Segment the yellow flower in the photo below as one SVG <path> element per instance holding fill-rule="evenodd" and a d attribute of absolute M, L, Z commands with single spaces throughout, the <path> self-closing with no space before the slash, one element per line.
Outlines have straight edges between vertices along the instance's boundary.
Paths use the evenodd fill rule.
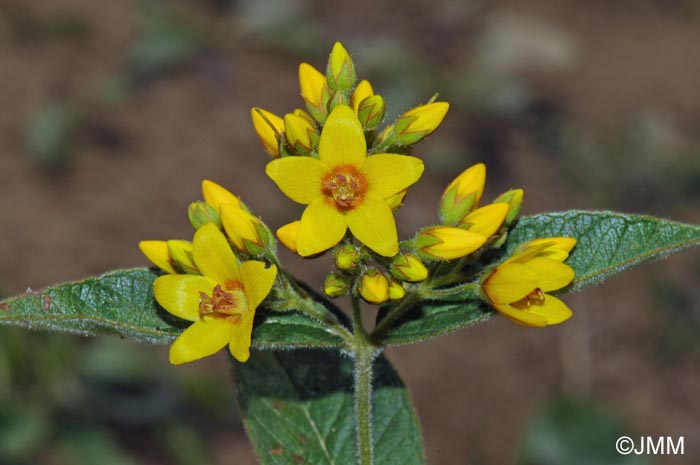
<path fill-rule="evenodd" d="M 466 256 L 477 250 L 486 243 L 487 239 L 486 237 L 476 233 L 458 228 L 445 226 L 436 226 L 423 229 L 416 238 L 415 243 L 418 250 L 424 258 L 432 260 L 450 260 Z"/>
<path fill-rule="evenodd" d="M 509 210 L 505 220 L 505 224 L 508 225 L 513 222 L 519 213 L 523 202 L 524 192 L 522 189 L 512 189 L 498 196 L 494 201 L 494 203 L 502 202 L 509 205 Z"/>
<path fill-rule="evenodd" d="M 224 228 L 227 234 L 237 249 L 250 255 L 260 255 L 264 253 L 267 247 L 271 242 L 271 233 L 260 219 L 244 210 L 233 205 L 227 204 L 221 205 L 221 220 Z"/>
<path fill-rule="evenodd" d="M 373 89 L 369 81 L 363 79 L 355 88 L 351 97 L 351 105 L 356 114 L 358 113 L 360 105 L 365 99 L 374 95 Z"/>
<path fill-rule="evenodd" d="M 353 62 L 345 48 L 340 42 L 335 42 L 329 58 L 326 77 L 329 86 L 331 90 L 344 92 L 350 90 L 356 81 L 356 74 Z"/>
<path fill-rule="evenodd" d="M 419 282 L 425 280 L 428 276 L 428 270 L 419 258 L 412 254 L 405 254 L 397 256 L 393 260 L 390 269 L 393 276 L 403 281 L 414 282 Z"/>
<path fill-rule="evenodd" d="M 274 159 L 280 157 L 279 146 L 284 129 L 284 121 L 278 116 L 260 108 L 251 108 L 251 116 L 254 127 L 262 143 L 264 148 Z"/>
<path fill-rule="evenodd" d="M 572 313 L 565 303 L 546 292 L 555 291 L 569 285 L 574 277 L 574 270 L 563 262 L 577 241 L 572 238 L 544 238 L 523 244 L 513 256 L 499 265 L 495 269 L 482 283 L 483 292 L 496 310 L 511 320 L 524 326 L 537 327 L 561 323 L 571 317 Z"/>
<path fill-rule="evenodd" d="M 174 342 L 170 350 L 170 360 L 172 364 L 180 364 L 196 360 L 216 353 L 227 345 L 232 355 L 241 362 L 248 361 L 255 310 L 271 290 L 277 271 L 274 265 L 267 268 L 264 262 L 246 261 L 239 265 L 235 256 L 222 232 L 210 222 L 196 231 L 193 242 L 193 259 L 202 276 L 172 274 L 159 277 L 154 284 L 155 298 L 164 309 L 177 317 L 194 322 Z"/>
<path fill-rule="evenodd" d="M 303 154 L 307 154 L 315 149 L 318 142 L 318 134 L 315 126 L 304 117 L 296 114 L 287 114 L 284 118 L 285 138 L 289 146 L 296 153 Z"/>
<path fill-rule="evenodd" d="M 298 253 L 303 256 L 313 255 L 333 247 L 344 237 L 348 228 L 356 238 L 380 255 L 392 256 L 398 253 L 398 239 L 394 217 L 390 207 L 385 199 L 405 189 L 417 181 L 423 172 L 423 164 L 420 159 L 404 155 L 388 154 L 366 155 L 366 144 L 363 130 L 354 112 L 347 105 L 339 105 L 329 116 L 323 128 L 319 143 L 319 159 L 308 157 L 287 157 L 274 160 L 267 165 L 266 173 L 289 198 L 307 206 L 301 218 L 296 245 Z"/>

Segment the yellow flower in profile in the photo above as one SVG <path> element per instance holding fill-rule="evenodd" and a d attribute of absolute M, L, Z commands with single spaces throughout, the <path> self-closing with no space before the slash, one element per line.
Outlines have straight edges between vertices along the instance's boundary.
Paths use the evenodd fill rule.
<path fill-rule="evenodd" d="M 255 310 L 270 292 L 278 271 L 274 265 L 267 268 L 264 262 L 248 261 L 239 264 L 223 233 L 213 224 L 209 223 L 198 229 L 194 237 L 192 250 L 194 261 L 203 276 L 172 274 L 159 277 L 154 284 L 155 298 L 164 309 L 177 317 L 194 322 L 174 342 L 170 350 L 170 363 L 180 364 L 200 359 L 218 352 L 227 345 L 232 355 L 241 362 L 248 361 Z"/>
<path fill-rule="evenodd" d="M 205 202 L 216 210 L 217 213 L 221 214 L 221 205 L 233 205 L 239 208 L 246 210 L 245 206 L 240 199 L 240 198 L 215 182 L 206 179 L 202 181 L 202 191 Z"/>
<path fill-rule="evenodd" d="M 571 267 L 562 263 L 577 241 L 572 238 L 544 238 L 532 241 L 519 247 L 513 256 L 499 265 L 495 269 L 482 283 L 483 292 L 496 310 L 514 322 L 528 327 L 541 327 L 560 323 L 570 318 L 572 313 L 565 303 L 546 293 L 558 290 L 570 284 L 575 274 Z"/>
<path fill-rule="evenodd" d="M 301 204 L 308 205 L 302 215 L 295 246 L 299 255 L 308 256 L 322 252 L 336 245 L 345 235 L 348 228 L 357 239 L 381 256 L 395 256 L 398 252 L 398 237 L 393 213 L 386 199 L 415 183 L 423 173 L 423 163 L 419 158 L 395 154 L 379 154 L 368 156 L 363 130 L 353 110 L 345 105 L 339 105 L 330 114 L 323 128 L 318 147 L 319 159 L 308 157 L 286 157 L 271 161 L 267 166 L 266 173 L 288 197 Z"/>
<path fill-rule="evenodd" d="M 266 152 L 274 158 L 280 157 L 279 148 L 279 144 L 285 128 L 283 119 L 276 115 L 270 112 L 260 108 L 251 108 L 251 118 L 255 129 Z"/>
<path fill-rule="evenodd" d="M 480 234 L 458 228 L 446 226 L 435 226 L 426 228 L 420 231 L 415 240 L 415 244 L 419 253 L 425 258 L 431 260 L 451 260 L 467 256 L 482 247 L 486 242 L 488 238 Z"/>
<path fill-rule="evenodd" d="M 276 234 L 279 241 L 293 253 L 298 253 L 297 248 L 297 240 L 299 228 L 301 222 L 297 220 L 290 223 L 279 228 Z"/>

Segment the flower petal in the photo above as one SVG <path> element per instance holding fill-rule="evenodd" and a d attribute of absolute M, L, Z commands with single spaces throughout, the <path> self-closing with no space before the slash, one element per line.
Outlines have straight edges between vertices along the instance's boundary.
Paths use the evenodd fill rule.
<path fill-rule="evenodd" d="M 175 341 L 171 347 L 169 356 L 171 364 L 177 365 L 197 360 L 216 353 L 227 345 L 231 339 L 238 324 L 234 321 L 227 319 L 209 318 L 197 321 L 185 330 Z"/>
<path fill-rule="evenodd" d="M 235 326 L 232 334 L 229 340 L 229 352 L 240 362 L 245 362 L 249 359 L 253 325 L 256 311 L 255 307 L 250 307 L 248 311 L 243 314 L 239 323 Z"/>
<path fill-rule="evenodd" d="M 419 179 L 423 172 L 424 168 L 423 162 L 418 158 L 410 156 L 391 154 L 378 154 L 367 157 L 362 169 L 367 175 L 369 186 L 369 191 L 378 197 L 387 198 L 405 189 L 413 184 Z"/>
<path fill-rule="evenodd" d="M 523 326 L 532 327 L 543 327 L 548 324 L 548 320 L 544 317 L 542 315 L 536 314 L 526 310 L 521 310 L 507 304 L 493 305 L 497 311 L 505 316 L 512 321 Z"/>
<path fill-rule="evenodd" d="M 179 318 L 191 321 L 195 321 L 199 319 L 200 292 L 204 292 L 211 297 L 214 287 L 218 284 L 213 280 L 204 276 L 182 275 L 166 275 L 156 279 L 154 283 L 154 292 L 156 300 L 165 310 Z"/>
<path fill-rule="evenodd" d="M 339 105 L 330 114 L 323 127 L 319 143 L 319 159 L 331 167 L 338 165 L 349 164 L 360 167 L 365 160 L 367 148 L 363 129 L 354 111 L 346 105 Z"/>
<path fill-rule="evenodd" d="M 564 302 L 553 296 L 546 294 L 545 295 L 544 303 L 538 304 L 530 305 L 529 309 L 529 313 L 541 316 L 546 319 L 548 325 L 558 324 L 569 319 L 572 315 L 572 312 Z"/>
<path fill-rule="evenodd" d="M 394 217 L 392 212 L 387 203 L 384 199 L 367 194 L 363 200 L 362 204 L 351 210 L 346 213 L 348 226 L 355 237 L 375 252 L 383 256 L 391 257 L 398 253 L 398 236 Z"/>
<path fill-rule="evenodd" d="M 227 240 L 221 231 L 213 224 L 213 223 L 209 223 L 196 230 L 193 241 L 193 254 L 195 263 L 202 274 L 216 281 L 217 283 L 224 284 L 232 280 L 239 280 L 239 275 L 238 262 Z"/>
<path fill-rule="evenodd" d="M 308 205 L 302 215 L 297 238 L 297 253 L 302 256 L 310 256 L 324 251 L 336 245 L 344 236 L 347 229 L 347 222 L 345 216 L 336 210 L 336 208 L 327 204 L 324 197 L 320 196 Z"/>
<path fill-rule="evenodd" d="M 242 204 L 240 198 L 218 184 L 212 181 L 206 179 L 202 181 L 202 191 L 205 202 L 215 209 L 219 213 L 221 204 L 228 204 L 237 206 L 238 208 L 242 208 Z"/>
<path fill-rule="evenodd" d="M 257 308 L 269 293 L 274 283 L 277 273 L 277 269 L 275 265 L 266 268 L 266 264 L 259 261 L 247 261 L 242 263 L 240 268 L 241 278 L 248 302 L 248 310 Z"/>
<path fill-rule="evenodd" d="M 154 264 L 163 271 L 170 273 L 177 273 L 176 269 L 173 266 L 166 241 L 152 240 L 142 241 L 139 243 L 139 247 L 142 253 Z"/>
<path fill-rule="evenodd" d="M 316 198 L 322 195 L 320 188 L 322 176 L 328 172 L 329 168 L 322 162 L 314 158 L 298 156 L 296 157 L 286 157 L 274 160 L 269 163 L 266 168 L 266 173 L 277 185 L 284 194 L 294 201 L 303 204 L 309 204 Z"/>
<path fill-rule="evenodd" d="M 489 238 L 495 234 L 500 229 L 504 222 L 509 210 L 509 205 L 505 203 L 493 203 L 479 208 L 466 215 L 460 222 L 458 227 L 465 227 L 468 231 L 482 235 Z"/>
<path fill-rule="evenodd" d="M 532 269 L 518 263 L 508 263 L 504 265 L 499 265 L 496 269 L 484 282 L 482 287 L 493 304 L 497 305 L 515 302 L 525 297 L 537 288 L 539 282 L 537 273 Z"/>
<path fill-rule="evenodd" d="M 570 284 L 575 276 L 575 272 L 571 267 L 553 259 L 542 257 L 535 257 L 523 264 L 534 270 L 538 276 L 538 287 L 545 292 L 554 291 L 562 288 Z"/>

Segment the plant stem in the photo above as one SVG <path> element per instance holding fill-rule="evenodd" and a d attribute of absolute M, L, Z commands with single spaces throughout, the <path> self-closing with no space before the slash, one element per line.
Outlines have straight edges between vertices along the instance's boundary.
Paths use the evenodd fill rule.
<path fill-rule="evenodd" d="M 421 291 L 409 291 L 399 303 L 393 307 L 381 321 L 377 325 L 370 336 L 373 341 L 380 341 L 384 333 L 390 328 L 392 324 L 418 301 L 421 295 Z"/>
<path fill-rule="evenodd" d="M 356 419 L 358 457 L 359 465 L 373 465 L 373 458 L 372 430 L 371 426 L 372 418 L 372 365 L 376 349 L 367 337 L 362 324 L 360 301 L 358 296 L 352 296 L 353 309 L 354 351 L 355 410 Z"/>

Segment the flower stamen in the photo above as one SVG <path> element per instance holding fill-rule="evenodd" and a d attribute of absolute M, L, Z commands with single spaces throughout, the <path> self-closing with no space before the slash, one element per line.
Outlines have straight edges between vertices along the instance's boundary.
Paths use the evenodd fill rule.
<path fill-rule="evenodd" d="M 240 286 L 238 286 L 225 292 L 220 285 L 216 285 L 213 290 L 211 296 L 204 292 L 199 293 L 200 297 L 199 310 L 201 317 L 207 316 L 211 316 L 223 318 L 241 315 L 247 308 L 247 300 Z"/>
<path fill-rule="evenodd" d="M 351 210 L 361 204 L 367 191 L 367 181 L 365 175 L 360 172 L 353 165 L 342 165 L 336 167 L 322 178 L 321 190 L 328 200 L 332 200 L 337 209 L 343 211 Z"/>

